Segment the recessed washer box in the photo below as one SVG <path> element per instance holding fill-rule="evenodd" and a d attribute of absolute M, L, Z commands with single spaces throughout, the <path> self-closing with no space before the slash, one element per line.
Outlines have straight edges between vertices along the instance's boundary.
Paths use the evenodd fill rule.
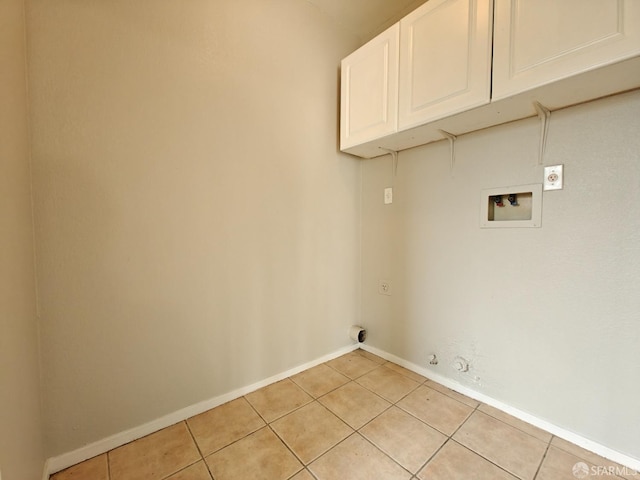
<path fill-rule="evenodd" d="M 541 226 L 542 196 L 542 184 L 523 185 L 486 189 L 481 191 L 481 209 L 480 228 L 536 228 Z"/>

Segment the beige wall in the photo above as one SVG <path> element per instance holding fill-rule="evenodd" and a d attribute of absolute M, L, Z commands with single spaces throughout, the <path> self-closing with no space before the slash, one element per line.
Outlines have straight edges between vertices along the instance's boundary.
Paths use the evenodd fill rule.
<path fill-rule="evenodd" d="M 403 152 L 395 180 L 388 159 L 361 161 L 336 153 L 338 61 L 360 44 L 306 1 L 278 0 L 115 1 L 27 0 L 38 276 L 40 294 L 47 454 L 55 456 L 309 361 L 348 344 L 345 329 L 359 318 L 368 327 L 368 343 L 428 368 L 427 355 L 437 353 L 441 361 L 434 371 L 499 400 L 639 459 L 637 400 L 638 329 L 640 252 L 638 204 L 640 200 L 639 131 L 640 92 L 553 113 L 545 164 L 565 163 L 566 190 L 544 194 L 542 229 L 479 230 L 480 189 L 541 182 L 542 170 L 537 164 L 538 122 L 528 120 L 460 137 L 454 171 L 449 172 L 449 151 L 445 141 Z M 11 282 L 25 274 L 20 315 L 27 340 L 13 342 L 9 359 L 30 366 L 12 381 L 34 405 L 37 397 L 26 133 L 24 129 L 24 91 L 9 124 L 19 128 L 15 173 L 1 176 L 9 181 L 11 201 L 25 208 L 6 238 L 23 253 L 12 256 Z M 458 353 L 471 361 L 471 373 L 459 376 L 450 365 Z M 27 424 L 25 441 L 35 442 L 39 434 L 36 419 L 10 419 Z M 392 282 L 392 297 L 377 295 L 377 282 L 382 279 Z M 382 205 L 382 189 L 394 182 L 394 204 Z"/>
<path fill-rule="evenodd" d="M 450 378 L 491 397 L 640 460 L 640 426 L 638 367 L 640 363 L 640 218 L 638 207 L 640 203 L 640 91 L 552 113 L 544 164 L 565 164 L 565 190 L 543 194 L 542 229 L 479 229 L 481 189 L 542 182 L 542 167 L 537 165 L 539 123 L 534 118 L 462 136 L 457 140 L 454 170 L 450 172 L 448 143 L 440 142 L 400 153 L 397 177 L 393 180 L 389 158 L 363 161 L 362 312 L 368 343 Z M 451 366 L 457 354 L 471 361 L 471 371 L 461 375 Z M 394 204 L 383 206 L 383 189 L 394 182 Z M 391 281 L 392 297 L 377 294 L 379 279 Z M 434 353 L 440 358 L 439 366 L 429 366 L 428 355 Z"/>
<path fill-rule="evenodd" d="M 40 408 L 39 373 L 37 347 L 36 306 L 30 172 L 27 123 L 27 101 L 25 67 L 24 5 L 22 0 L 0 0 L 0 7 L 0 466 L 3 480 L 32 480 L 41 476 L 44 462 Z"/>
<path fill-rule="evenodd" d="M 357 39 L 343 32 L 310 3 L 298 0 L 102 1 L 28 1 L 34 181 L 48 455 L 58 455 L 190 405 L 252 383 L 349 345 L 347 330 L 359 317 L 359 256 L 360 162 L 337 151 L 339 60 L 357 46 Z"/>

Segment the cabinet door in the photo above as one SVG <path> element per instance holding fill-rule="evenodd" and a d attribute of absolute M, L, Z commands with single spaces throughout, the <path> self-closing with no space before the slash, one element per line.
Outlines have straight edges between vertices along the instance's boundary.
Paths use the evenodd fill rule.
<path fill-rule="evenodd" d="M 492 24 L 492 0 L 431 0 L 401 20 L 400 25 L 400 69 L 399 126 L 400 130 L 442 118 L 490 102 Z"/>
<path fill-rule="evenodd" d="M 344 59 L 341 65 L 341 149 L 364 143 L 397 131 L 398 65 L 398 48 L 399 26 L 396 24 Z"/>
<path fill-rule="evenodd" d="M 640 0 L 496 0 L 495 17 L 493 81 L 493 99 L 499 99 L 640 54 Z"/>

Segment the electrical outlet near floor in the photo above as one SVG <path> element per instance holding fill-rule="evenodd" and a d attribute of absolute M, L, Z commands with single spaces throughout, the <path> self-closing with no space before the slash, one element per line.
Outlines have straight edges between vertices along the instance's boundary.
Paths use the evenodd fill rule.
<path fill-rule="evenodd" d="M 379 280 L 378 291 L 379 294 L 391 296 L 391 283 L 385 280 Z"/>

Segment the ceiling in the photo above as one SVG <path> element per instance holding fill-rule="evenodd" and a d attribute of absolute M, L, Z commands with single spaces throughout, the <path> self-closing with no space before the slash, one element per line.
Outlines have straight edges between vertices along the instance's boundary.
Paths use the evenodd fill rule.
<path fill-rule="evenodd" d="M 328 15 L 333 18 L 346 29 L 357 35 L 363 44 L 399 20 L 404 16 L 425 2 L 427 0 L 307 0 Z"/>

